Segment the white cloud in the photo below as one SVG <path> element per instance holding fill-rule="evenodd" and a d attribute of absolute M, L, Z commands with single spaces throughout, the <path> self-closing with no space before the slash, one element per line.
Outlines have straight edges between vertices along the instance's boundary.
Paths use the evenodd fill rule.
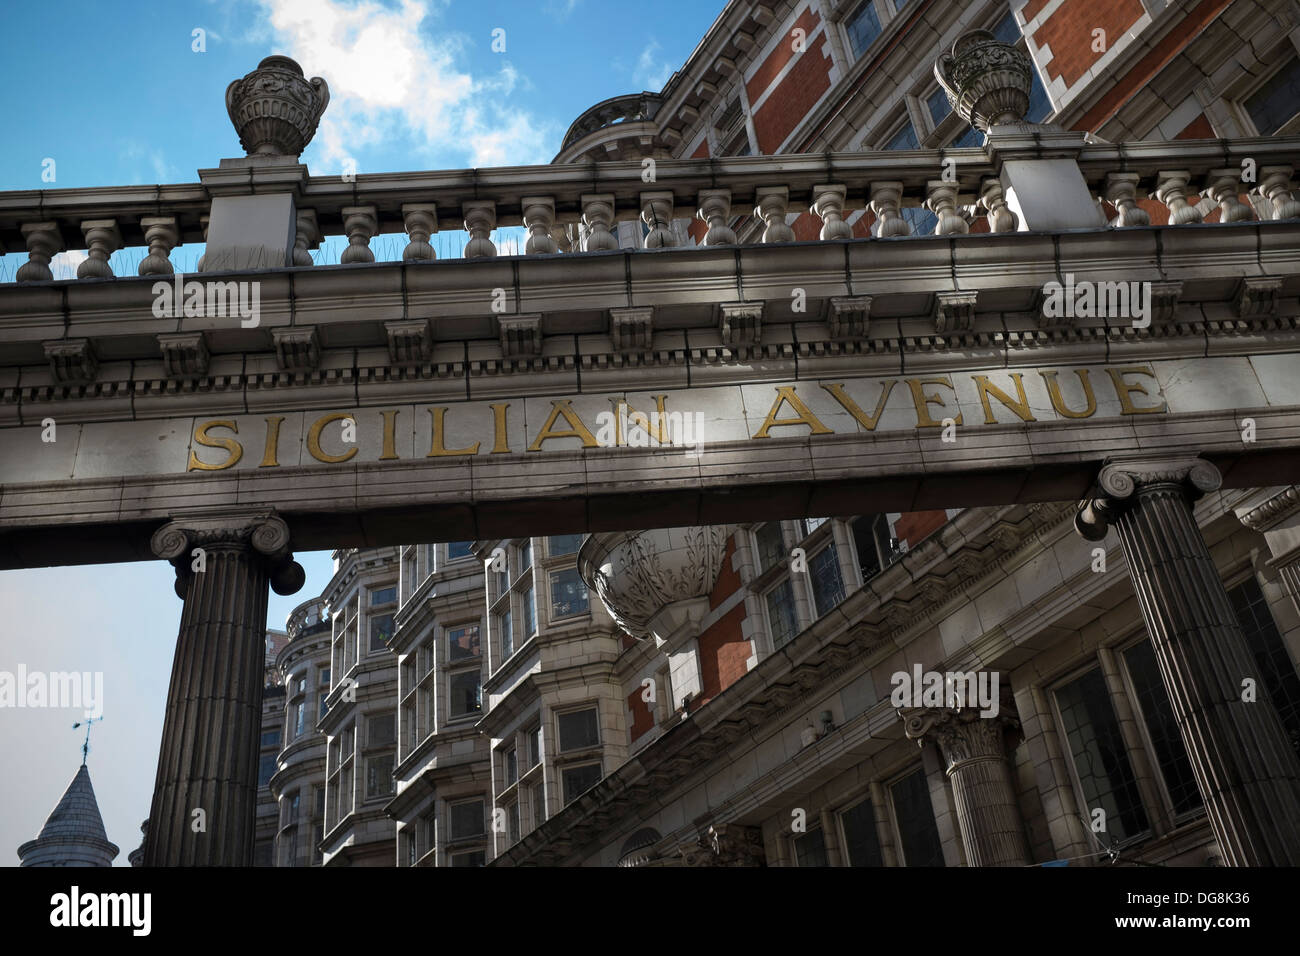
<path fill-rule="evenodd" d="M 49 267 L 55 280 L 75 278 L 78 266 L 89 257 L 86 251 L 65 251 L 52 256 Z"/>
<path fill-rule="evenodd" d="M 661 48 L 658 41 L 651 39 L 639 56 L 633 71 L 634 79 L 640 84 L 637 91 L 660 91 L 676 69 L 676 64 L 658 57 Z"/>
<path fill-rule="evenodd" d="M 545 12 L 557 20 L 562 21 L 566 19 L 573 13 L 580 0 L 549 0 L 543 7 Z"/>
<path fill-rule="evenodd" d="M 508 96 L 521 82 L 516 70 L 506 61 L 496 74 L 475 77 L 461 66 L 466 39 L 448 31 L 420 32 L 435 15 L 428 0 L 402 0 L 395 8 L 370 0 L 350 4 L 339 0 L 261 0 L 280 51 L 300 62 L 308 76 L 323 75 L 329 83 L 331 99 L 314 142 L 327 169 L 339 169 L 348 157 L 357 161 L 357 172 L 368 173 L 362 153 L 380 146 L 422 153 L 422 161 L 478 166 L 545 163 L 551 159 L 546 128 L 525 110 L 510 106 Z"/>

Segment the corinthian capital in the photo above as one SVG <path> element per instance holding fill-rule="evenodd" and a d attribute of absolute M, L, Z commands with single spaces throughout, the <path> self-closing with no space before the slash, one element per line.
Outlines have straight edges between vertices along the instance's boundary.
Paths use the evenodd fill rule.
<path fill-rule="evenodd" d="M 293 559 L 288 528 L 283 520 L 270 512 L 247 512 L 214 510 L 179 517 L 158 529 L 151 538 L 151 549 L 156 556 L 170 561 L 177 570 L 176 593 L 184 600 L 195 549 L 218 552 L 227 551 L 242 552 L 264 563 L 273 589 L 278 595 L 294 594 L 305 582 L 305 572 Z"/>
<path fill-rule="evenodd" d="M 1100 540 L 1105 537 L 1109 526 L 1131 503 L 1135 496 L 1143 490 L 1172 486 L 1181 487 L 1193 500 L 1221 487 L 1222 476 L 1214 464 L 1199 458 L 1180 457 L 1172 458 L 1150 457 L 1152 458 L 1111 460 L 1100 471 L 1097 482 L 1098 494 L 1081 502 L 1075 520 L 1076 531 L 1087 540 Z"/>
<path fill-rule="evenodd" d="M 950 773 L 961 765 L 973 760 L 994 758 L 1004 759 L 1006 755 L 1005 736 L 1008 729 L 1017 729 L 1019 725 L 1013 707 L 1001 706 L 995 716 L 983 716 L 979 710 L 971 708 L 900 708 L 897 713 L 903 722 L 906 736 L 923 746 L 928 743 L 936 743 L 945 761 L 945 769 Z"/>

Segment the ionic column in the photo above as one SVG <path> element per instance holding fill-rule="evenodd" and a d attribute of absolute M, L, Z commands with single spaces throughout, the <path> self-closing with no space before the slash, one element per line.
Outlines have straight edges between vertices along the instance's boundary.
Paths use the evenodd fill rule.
<path fill-rule="evenodd" d="M 146 866 L 251 866 L 253 857 L 268 584 L 279 594 L 292 594 L 301 587 L 305 574 L 289 552 L 289 530 L 282 520 L 268 513 L 214 512 L 174 521 L 156 531 L 150 544 L 155 555 L 173 562 L 177 575 L 175 590 L 184 601 L 168 697 L 144 858 Z"/>
<path fill-rule="evenodd" d="M 1284 590 L 1300 613 L 1300 485 L 1292 485 L 1257 493 L 1234 510 L 1244 525 L 1263 536 L 1272 556 L 1268 564 L 1277 569 Z"/>
<path fill-rule="evenodd" d="M 906 736 L 922 745 L 932 742 L 938 745 L 952 786 L 958 821 L 968 865 L 975 867 L 1006 866 L 1026 866 L 1030 863 L 1022 822 L 1003 739 L 1007 728 L 1016 724 L 1007 707 L 1000 708 L 997 715 L 985 718 L 978 709 L 964 708 L 899 708 L 899 716 L 904 722 Z"/>
<path fill-rule="evenodd" d="M 1256 666 L 1215 565 L 1193 517 L 1192 500 L 1219 487 L 1222 479 L 1214 465 L 1199 459 L 1152 459 L 1108 462 L 1099 475 L 1099 496 L 1082 502 L 1074 524 L 1087 540 L 1101 540 L 1112 523 L 1118 532 L 1137 599 L 1209 819 L 1228 866 L 1300 865 L 1300 764 L 1260 681 Z M 1257 699 L 1243 700 L 1243 680 L 1255 678 Z"/>

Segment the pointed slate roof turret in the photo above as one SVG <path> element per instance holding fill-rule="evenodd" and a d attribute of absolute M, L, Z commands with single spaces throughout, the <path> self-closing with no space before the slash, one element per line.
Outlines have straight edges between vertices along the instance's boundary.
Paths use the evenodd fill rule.
<path fill-rule="evenodd" d="M 120 848 L 108 841 L 87 768 L 83 763 L 36 839 L 23 844 L 17 850 L 21 860 L 20 866 L 65 866 L 110 867 Z"/>

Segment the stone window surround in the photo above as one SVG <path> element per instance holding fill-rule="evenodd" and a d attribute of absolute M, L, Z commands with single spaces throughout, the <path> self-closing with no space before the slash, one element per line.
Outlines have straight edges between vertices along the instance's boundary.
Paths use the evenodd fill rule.
<path fill-rule="evenodd" d="M 443 679 L 438 682 L 435 696 L 442 699 L 435 702 L 438 709 L 437 731 L 452 728 L 471 720 L 477 720 L 482 714 L 482 704 L 479 709 L 456 715 L 451 714 L 451 680 L 455 677 L 478 668 L 479 676 L 480 702 L 482 697 L 483 675 L 483 622 L 481 617 L 476 616 L 458 619 L 438 624 L 435 629 L 437 640 L 434 670 L 441 673 Z M 479 631 L 479 654 L 477 658 L 471 658 L 455 662 L 450 661 L 448 645 L 451 631 L 467 627 L 477 627 Z"/>
<path fill-rule="evenodd" d="M 1275 57 L 1275 61 L 1268 70 L 1256 76 L 1246 73 L 1223 90 L 1222 96 L 1234 118 L 1238 123 L 1244 136 L 1255 136 L 1264 135 L 1259 132 L 1245 104 L 1246 100 L 1270 81 L 1296 57 L 1300 57 L 1300 38 L 1294 32 L 1281 35 L 1276 45 L 1265 55 Z M 1300 130 L 1300 109 L 1296 114 L 1276 132 L 1268 135 L 1275 136 L 1293 135 Z"/>
<path fill-rule="evenodd" d="M 1074 658 L 1069 665 L 1059 669 L 1053 677 L 1041 682 L 1050 706 L 1058 744 L 1069 775 L 1068 781 L 1078 806 L 1083 809 L 1087 804 L 1068 741 L 1063 731 L 1056 690 L 1095 668 L 1100 668 L 1106 677 L 1100 654 L 1107 651 L 1114 655 L 1121 680 L 1124 698 L 1121 702 L 1133 714 L 1139 741 L 1125 739 L 1125 749 L 1137 781 L 1143 809 L 1150 823 L 1147 830 L 1119 843 L 1121 849 L 1159 840 L 1183 826 L 1198 823 L 1206 816 L 1204 806 L 1175 816 L 1165 780 L 1158 766 L 1148 730 L 1123 656 L 1124 652 L 1149 638 L 1140 617 L 1136 618 L 1115 637 L 1099 643 L 1087 652 Z M 1219 568 L 1226 591 L 1231 591 L 1254 574 L 1247 558 L 1228 568 Z M 1124 717 L 1117 711 L 1116 716 L 1122 727 Z M 1117 697 L 1111 686 L 1112 708 Z"/>
<path fill-rule="evenodd" d="M 494 674 L 501 670 L 509 661 L 521 653 L 537 633 L 539 628 L 535 582 L 536 543 L 530 538 L 500 542 L 505 549 L 509 580 L 505 593 L 499 591 L 496 578 L 497 572 L 489 572 L 487 576 L 488 604 L 488 618 L 490 625 L 489 658 L 489 673 Z M 506 610 L 510 610 L 513 649 L 509 658 L 503 656 L 498 623 Z M 530 588 L 533 592 L 533 627 L 531 633 L 522 633 L 526 616 L 522 612 Z M 530 559 L 528 567 L 521 567 L 521 543 L 528 540 Z"/>
<path fill-rule="evenodd" d="M 466 853 L 483 852 L 487 862 L 493 858 L 492 848 L 491 805 L 487 795 L 468 786 L 456 787 L 439 799 L 438 813 L 436 820 L 437 865 L 450 866 L 452 857 Z M 474 802 L 479 802 L 484 811 L 483 832 L 454 838 L 452 834 L 452 807 Z"/>

